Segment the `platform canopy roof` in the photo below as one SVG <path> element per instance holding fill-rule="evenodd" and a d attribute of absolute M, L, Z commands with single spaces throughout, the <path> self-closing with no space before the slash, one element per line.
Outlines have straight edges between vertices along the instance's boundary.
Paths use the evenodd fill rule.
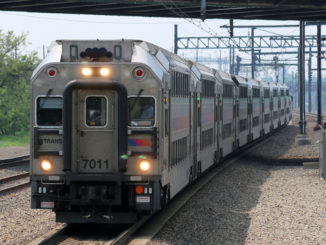
<path fill-rule="evenodd" d="M 258 19 L 281 20 L 315 20 L 326 21 L 326 0 L 78 0 L 3 0 L 0 3 L 0 10 L 5 11 L 20 11 L 50 13 L 86 14 L 103 15 L 143 16 L 150 17 L 174 17 L 191 18 L 214 19 L 218 18 L 229 19 Z"/>

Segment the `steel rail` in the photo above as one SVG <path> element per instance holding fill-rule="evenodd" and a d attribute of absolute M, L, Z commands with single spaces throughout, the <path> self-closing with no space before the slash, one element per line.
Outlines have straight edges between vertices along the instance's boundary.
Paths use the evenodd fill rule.
<path fill-rule="evenodd" d="M 2 159 L 0 161 L 0 169 L 8 168 L 9 167 L 21 165 L 29 163 L 29 155 L 23 155 L 25 156 L 14 157 L 16 158 Z"/>
<path fill-rule="evenodd" d="M 12 181 L 24 178 L 29 177 L 29 172 L 24 172 L 26 173 L 23 173 L 7 177 L 3 178 L 0 179 L 0 184 L 2 184 Z"/>
<path fill-rule="evenodd" d="M 5 188 L 0 190 L 0 195 L 2 195 L 13 192 L 13 191 L 17 190 L 30 186 L 30 182 L 28 181 L 29 182 L 24 182 L 16 185 Z"/>

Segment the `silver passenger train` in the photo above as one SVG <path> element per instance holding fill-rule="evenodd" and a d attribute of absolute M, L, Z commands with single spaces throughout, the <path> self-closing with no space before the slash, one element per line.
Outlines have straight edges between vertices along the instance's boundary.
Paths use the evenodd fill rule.
<path fill-rule="evenodd" d="M 31 84 L 31 155 L 30 169 L 32 189 L 31 198 L 31 206 L 35 209 L 51 209 L 55 211 L 57 222 L 78 223 L 134 223 L 141 213 L 152 213 L 161 209 L 166 203 L 205 171 L 239 148 L 287 123 L 291 119 L 292 103 L 288 89 L 285 85 L 254 80 L 228 74 L 184 59 L 150 43 L 138 40 L 85 41 L 75 40 L 60 40 L 52 43 L 44 60 L 33 73 Z"/>

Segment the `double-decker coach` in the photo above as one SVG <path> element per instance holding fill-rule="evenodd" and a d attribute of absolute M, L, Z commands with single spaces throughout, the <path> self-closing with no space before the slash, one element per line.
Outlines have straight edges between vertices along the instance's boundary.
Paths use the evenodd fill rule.
<path fill-rule="evenodd" d="M 247 144 L 250 139 L 249 126 L 249 118 L 251 115 L 251 105 L 248 94 L 248 80 L 242 77 L 238 76 L 233 76 L 233 80 L 236 82 L 238 89 L 238 96 L 236 97 L 237 105 L 236 111 L 237 125 L 238 125 L 237 130 L 237 135 L 236 146 L 239 147 L 243 146 L 243 145 Z"/>
<path fill-rule="evenodd" d="M 262 114 L 263 106 L 262 108 L 263 103 L 261 91 L 263 90 L 260 82 L 256 80 L 252 79 L 248 79 L 248 87 L 250 95 L 251 109 L 251 119 L 250 121 L 252 126 L 248 125 L 251 130 L 251 140 L 254 140 L 260 137 L 262 134 L 263 122 L 262 124 L 263 112 Z"/>
<path fill-rule="evenodd" d="M 187 185 L 225 157 L 259 136 L 270 132 L 273 113 L 286 108 L 285 116 L 280 118 L 288 121 L 291 117 L 292 104 L 287 87 L 283 86 L 286 95 L 281 96 L 280 106 L 272 106 L 278 99 L 277 94 L 272 98 L 270 92 L 277 87 L 271 83 L 261 82 L 231 75 L 184 59 L 153 44 L 139 40 L 125 40 L 60 40 L 52 43 L 46 57 L 33 73 L 31 83 L 31 133 L 30 152 L 31 208 L 51 209 L 56 211 L 56 221 L 71 223 L 134 223 L 143 213 L 154 213 L 162 208 Z M 274 122 L 274 128 L 278 128 L 279 116 Z"/>

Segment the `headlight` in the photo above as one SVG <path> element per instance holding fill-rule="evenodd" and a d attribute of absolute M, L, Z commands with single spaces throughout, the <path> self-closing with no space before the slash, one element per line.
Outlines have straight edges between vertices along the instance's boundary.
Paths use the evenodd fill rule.
<path fill-rule="evenodd" d="M 81 74 L 84 76 L 91 76 L 92 74 L 92 69 L 88 67 L 85 67 L 81 69 Z"/>
<path fill-rule="evenodd" d="M 109 76 L 110 72 L 111 71 L 107 68 L 101 68 L 100 71 L 100 75 L 104 77 Z"/>
<path fill-rule="evenodd" d="M 51 165 L 53 165 L 51 161 L 47 160 L 42 160 L 41 163 L 41 168 L 42 170 L 47 172 L 51 170 L 52 170 L 53 166 Z"/>
<path fill-rule="evenodd" d="M 151 168 L 151 164 L 149 160 L 143 160 L 139 162 L 139 166 L 138 164 L 140 170 L 144 172 L 149 170 Z"/>

